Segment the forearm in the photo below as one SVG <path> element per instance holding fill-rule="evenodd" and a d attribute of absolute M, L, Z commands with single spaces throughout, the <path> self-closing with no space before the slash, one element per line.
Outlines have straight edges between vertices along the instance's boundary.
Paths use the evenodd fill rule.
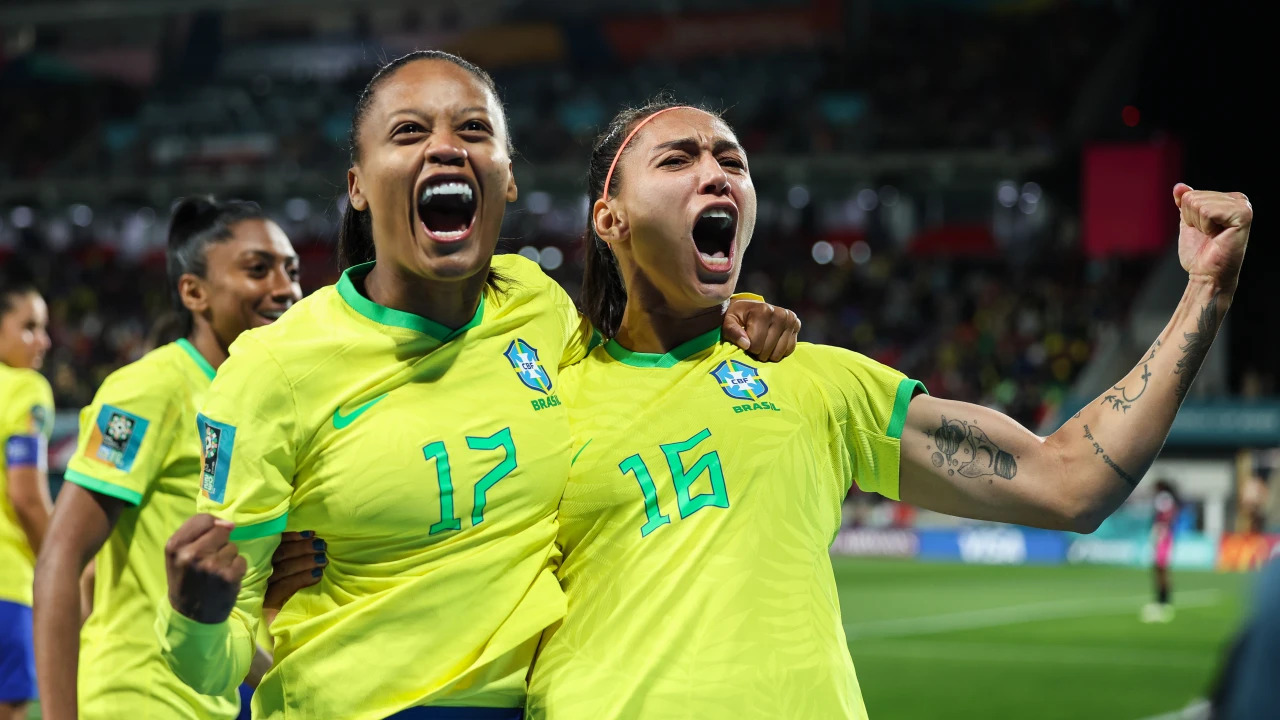
<path fill-rule="evenodd" d="M 156 631 L 161 644 L 162 655 L 173 672 L 190 687 L 205 695 L 223 695 L 235 689 L 249 674 L 255 651 L 255 647 L 246 617 L 239 611 L 233 611 L 230 617 L 221 623 L 205 624 L 185 617 L 165 604 L 156 622 Z"/>
<path fill-rule="evenodd" d="M 1068 485 L 1074 506 L 1071 511 L 1083 529 L 1092 529 L 1119 506 L 1134 489 L 1160 451 L 1179 408 L 1205 358 L 1231 301 L 1230 294 L 1201 279 L 1191 281 L 1166 328 L 1131 372 L 1074 416 L 1046 440 L 1046 449 L 1052 452 L 1061 470 L 1060 478 Z"/>
<path fill-rule="evenodd" d="M 77 717 L 77 680 L 81 609 L 80 586 L 80 560 L 73 553 L 57 552 L 57 547 L 51 547 L 41 558 L 37 568 L 34 590 L 34 636 L 38 682 L 44 717 L 51 720 Z"/>
<path fill-rule="evenodd" d="M 31 547 L 34 554 L 38 555 L 41 549 L 48 530 L 50 515 L 49 508 L 40 502 L 31 502 L 23 505 L 14 504 L 15 513 Z"/>
<path fill-rule="evenodd" d="M 9 499 L 19 523 L 34 553 L 38 556 L 49 526 L 52 509 L 45 473 L 33 467 L 9 468 Z"/>

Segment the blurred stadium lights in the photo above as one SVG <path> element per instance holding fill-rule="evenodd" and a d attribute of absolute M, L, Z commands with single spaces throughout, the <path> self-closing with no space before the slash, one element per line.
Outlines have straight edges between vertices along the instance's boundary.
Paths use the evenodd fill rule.
<path fill-rule="evenodd" d="M 523 246 L 517 251 L 519 255 L 529 259 L 536 263 L 541 263 L 541 254 L 539 250 L 532 246 Z"/>
<path fill-rule="evenodd" d="M 79 227 L 84 228 L 89 227 L 93 220 L 94 214 L 91 208 L 83 204 L 77 204 L 69 207 L 69 215 L 73 224 Z"/>
<path fill-rule="evenodd" d="M 834 258 L 834 249 L 831 243 L 824 241 L 817 241 L 812 247 L 811 254 L 814 261 L 820 265 L 826 265 L 832 262 Z"/>
<path fill-rule="evenodd" d="M 551 271 L 557 270 L 562 266 L 564 258 L 563 252 L 558 248 L 554 246 L 549 246 L 541 250 L 539 263 L 545 269 Z"/>
<path fill-rule="evenodd" d="M 10 215 L 10 222 L 16 228 L 23 229 L 31 227 L 34 223 L 35 217 L 34 211 L 30 207 L 22 206 L 15 207 Z"/>
<path fill-rule="evenodd" d="M 810 194 L 808 189 L 800 185 L 794 185 L 787 193 L 788 202 L 792 208 L 798 209 L 802 209 L 808 206 L 810 201 Z"/>

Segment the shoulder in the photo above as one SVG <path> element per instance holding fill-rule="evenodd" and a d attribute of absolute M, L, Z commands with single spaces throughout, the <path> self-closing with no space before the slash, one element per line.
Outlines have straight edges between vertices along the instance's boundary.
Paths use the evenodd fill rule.
<path fill-rule="evenodd" d="M 243 344 L 279 349 L 311 341 L 332 331 L 344 304 L 334 286 L 325 286 L 295 304 L 272 324 L 246 331 L 232 344 L 230 350 L 234 353 L 243 339 L 250 338 L 255 341 Z"/>
<path fill-rule="evenodd" d="M 133 362 L 116 369 L 105 378 L 99 390 L 129 386 L 140 390 L 145 388 L 163 394 L 185 383 L 178 364 L 185 361 L 183 350 L 173 342 L 154 349 Z"/>
<path fill-rule="evenodd" d="M 93 400 L 94 406 L 111 406 L 158 421 L 170 414 L 169 410 L 191 396 L 190 382 L 180 366 L 180 362 L 187 362 L 184 351 L 175 344 L 167 344 L 149 352 L 141 358 L 115 370 L 105 378 L 95 393 Z"/>
<path fill-rule="evenodd" d="M 52 403 L 52 391 L 50 383 L 42 374 L 33 369 L 5 367 L 0 386 L 8 386 L 6 395 L 32 401 L 37 401 L 44 405 L 46 397 L 48 405 Z"/>
<path fill-rule="evenodd" d="M 294 305 L 272 324 L 243 332 L 230 346 L 228 362 L 219 370 L 215 383 L 222 380 L 225 373 L 244 377 L 244 371 L 249 370 L 255 374 L 298 376 L 306 373 L 331 358 L 334 343 L 344 343 L 352 325 L 344 312 L 345 304 L 333 286 L 326 286 Z"/>
<path fill-rule="evenodd" d="M 515 296 L 528 295 L 542 297 L 555 302 L 567 302 L 572 305 L 572 300 L 560 284 L 544 272 L 538 263 L 518 254 L 494 255 L 491 267 L 500 277 L 499 286 L 504 294 Z"/>
<path fill-rule="evenodd" d="M 806 375 L 818 382 L 825 384 L 838 383 L 842 384 L 852 380 L 862 383 L 890 384 L 894 386 L 905 377 L 901 372 L 872 358 L 852 350 L 833 346 L 807 343 L 798 343 L 794 354 L 775 365 L 788 371 Z"/>

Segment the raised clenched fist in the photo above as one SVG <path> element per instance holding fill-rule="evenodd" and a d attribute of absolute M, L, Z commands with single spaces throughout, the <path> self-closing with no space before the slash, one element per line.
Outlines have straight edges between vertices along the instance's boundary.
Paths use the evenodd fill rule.
<path fill-rule="evenodd" d="M 1203 280 L 1229 295 L 1234 293 L 1246 248 L 1253 215 L 1252 207 L 1247 197 L 1239 192 L 1226 193 L 1195 190 L 1180 182 L 1173 188 L 1174 200 L 1180 212 L 1179 259 L 1193 280 Z"/>
<path fill-rule="evenodd" d="M 233 524 L 206 514 L 199 514 L 187 520 L 167 542 L 165 552 L 170 604 L 176 611 L 195 621 L 211 624 L 220 623 L 228 617 L 235 604 L 242 580 L 247 570 L 247 563 L 239 554 L 236 545 L 229 540 Z"/>

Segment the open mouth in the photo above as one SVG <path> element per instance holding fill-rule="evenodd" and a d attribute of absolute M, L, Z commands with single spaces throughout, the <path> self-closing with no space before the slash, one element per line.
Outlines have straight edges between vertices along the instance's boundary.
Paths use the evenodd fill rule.
<path fill-rule="evenodd" d="M 692 236 L 698 255 L 699 262 L 706 270 L 714 272 L 727 272 L 732 268 L 734 251 L 734 240 L 736 233 L 736 213 L 729 207 L 713 207 L 705 210 L 700 214 L 692 229 Z"/>
<path fill-rule="evenodd" d="M 468 181 L 455 178 L 447 178 L 427 183 L 418 199 L 418 216 L 427 235 L 438 242 L 456 242 L 468 237 L 474 222 L 478 204 L 476 191 Z"/>

